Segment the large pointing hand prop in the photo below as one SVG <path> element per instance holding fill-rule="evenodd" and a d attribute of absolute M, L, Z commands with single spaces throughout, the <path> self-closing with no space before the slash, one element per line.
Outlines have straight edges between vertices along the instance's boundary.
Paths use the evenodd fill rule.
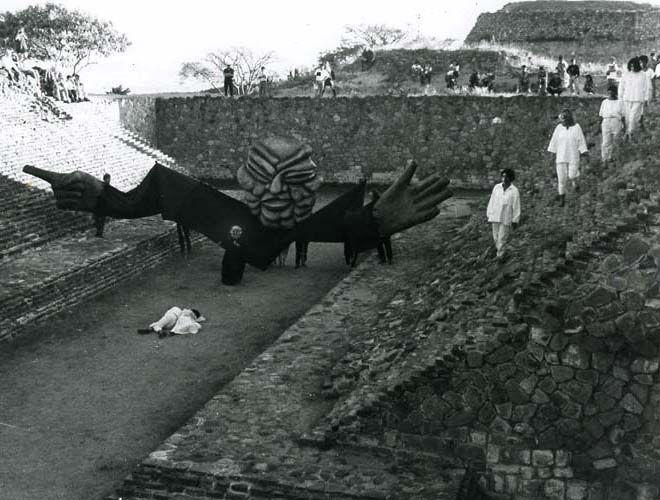
<path fill-rule="evenodd" d="M 103 190 L 104 186 L 102 181 L 86 173 L 80 171 L 64 174 L 41 169 L 27 164 L 22 170 L 26 173 L 35 176 L 51 184 L 55 197 L 57 207 L 63 209 L 85 211 L 92 212 L 97 206 L 99 197 Z"/>
<path fill-rule="evenodd" d="M 385 192 L 376 203 L 373 210 L 373 214 L 378 223 L 379 232 L 383 236 L 390 235 L 434 218 L 439 212 L 438 205 L 453 195 L 449 187 L 449 180 L 440 178 L 436 173 L 427 177 L 420 182 L 410 184 L 418 165 L 411 159 L 407 164 L 405 171 Z"/>

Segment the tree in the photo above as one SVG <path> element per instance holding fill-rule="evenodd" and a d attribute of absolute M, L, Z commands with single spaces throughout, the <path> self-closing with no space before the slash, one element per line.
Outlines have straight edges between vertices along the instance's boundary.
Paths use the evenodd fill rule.
<path fill-rule="evenodd" d="M 341 43 L 341 47 L 353 47 L 357 45 L 367 48 L 375 48 L 390 45 L 403 40 L 408 36 L 408 33 L 401 29 L 385 25 L 369 25 L 362 24 L 358 25 L 345 25 L 344 32 Z"/>
<path fill-rule="evenodd" d="M 249 95 L 255 92 L 258 86 L 258 76 L 261 66 L 267 66 L 274 61 L 274 56 L 272 52 L 264 53 L 256 53 L 245 47 L 234 47 L 228 50 L 208 53 L 202 61 L 184 62 L 180 68 L 179 75 L 182 79 L 193 79 L 203 81 L 209 84 L 214 91 L 221 92 L 224 82 L 223 69 L 230 64 L 234 70 L 234 83 L 238 90 L 238 95 Z"/>
<path fill-rule="evenodd" d="M 0 16 L 0 37 L 6 45 L 10 45 L 21 27 L 25 30 L 28 40 L 27 57 L 42 60 L 49 60 L 61 63 L 71 68 L 75 75 L 86 67 L 95 63 L 94 57 L 106 57 L 113 53 L 125 51 L 131 43 L 125 35 L 115 30 L 111 22 L 103 21 L 76 10 L 69 10 L 60 5 L 49 3 L 44 5 L 34 5 L 14 13 L 8 12 Z"/>

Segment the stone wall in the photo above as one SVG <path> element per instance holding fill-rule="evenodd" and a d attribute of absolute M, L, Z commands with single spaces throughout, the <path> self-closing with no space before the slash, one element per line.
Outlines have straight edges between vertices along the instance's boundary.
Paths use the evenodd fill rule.
<path fill-rule="evenodd" d="M 121 124 L 130 131 L 135 133 L 152 146 L 157 148 L 157 134 L 156 111 L 157 99 L 146 96 L 141 96 L 136 98 L 129 97 L 118 99 L 119 112 Z"/>
<path fill-rule="evenodd" d="M 657 40 L 660 29 L 660 10 L 654 9 L 629 7 L 616 10 L 604 8 L 601 2 L 581 2 L 580 8 L 566 8 L 567 2 L 542 2 L 539 7 L 533 8 L 537 4 L 530 2 L 520 2 L 521 8 L 510 8 L 506 6 L 496 13 L 484 13 L 479 16 L 475 25 L 466 39 L 469 44 L 485 40 L 500 43 L 510 42 L 559 40 L 564 41 L 584 40 L 605 42 L 615 40 L 632 41 Z"/>
<path fill-rule="evenodd" d="M 209 97 L 163 99 L 156 102 L 157 147 L 174 158 L 195 177 L 209 180 L 232 179 L 238 167 L 245 162 L 248 148 L 255 139 L 273 134 L 288 134 L 309 143 L 313 149 L 313 156 L 326 182 L 337 183 L 355 182 L 363 175 L 373 182 L 390 182 L 411 157 L 417 160 L 421 177 L 436 172 L 451 178 L 455 186 L 479 188 L 490 187 L 499 176 L 499 169 L 507 167 L 514 168 L 522 176 L 529 176 L 546 168 L 548 162 L 543 160 L 545 147 L 556 124 L 556 116 L 565 106 L 574 109 L 578 120 L 588 136 L 598 133 L 597 114 L 601 99 L 587 98 L 494 98 L 453 96 L 449 97 L 392 97 L 317 99 L 301 98 L 229 100 Z M 121 116 L 130 122 L 132 116 L 145 117 L 147 113 L 138 109 L 152 107 L 151 101 L 132 100 L 130 106 L 136 113 Z M 148 134 L 153 124 L 146 120 L 126 124 L 139 133 L 143 123 Z M 492 123 L 495 117 L 501 120 L 500 124 Z"/>

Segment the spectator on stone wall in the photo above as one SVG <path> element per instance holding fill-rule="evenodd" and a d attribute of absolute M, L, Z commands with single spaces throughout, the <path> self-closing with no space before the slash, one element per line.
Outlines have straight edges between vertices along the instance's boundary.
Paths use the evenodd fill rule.
<path fill-rule="evenodd" d="M 421 83 L 421 80 L 423 72 L 423 68 L 419 61 L 416 61 L 412 64 L 411 69 L 411 78 L 414 80 L 419 80 Z"/>
<path fill-rule="evenodd" d="M 372 67 L 374 63 L 375 57 L 374 51 L 369 48 L 365 48 L 361 54 L 361 67 L 362 71 L 368 71 Z"/>
<path fill-rule="evenodd" d="M 518 93 L 529 93 L 530 89 L 530 77 L 526 65 L 522 65 L 518 83 Z"/>
<path fill-rule="evenodd" d="M 493 238 L 496 250 L 496 255 L 498 259 L 503 259 L 505 252 L 505 247 L 508 240 L 512 227 L 516 227 L 520 219 L 521 211 L 519 190 L 512 184 L 515 179 L 515 174 L 513 170 L 508 168 L 501 171 L 501 182 L 495 185 L 490 197 L 487 209 L 487 220 L 491 225 Z"/>
<path fill-rule="evenodd" d="M 18 31 L 15 37 L 14 44 L 14 49 L 19 58 L 20 59 L 24 58 L 28 50 L 28 38 L 23 27 L 21 27 Z"/>
<path fill-rule="evenodd" d="M 491 93 L 495 91 L 495 75 L 493 71 L 488 71 L 482 80 L 481 85 L 483 88 L 487 89 L 487 91 Z"/>
<path fill-rule="evenodd" d="M 106 221 L 106 216 L 97 213 L 93 213 L 93 219 L 96 232 L 95 233 L 95 237 L 102 238 Z M 103 175 L 104 190 L 109 186 L 110 186 L 111 176 L 108 172 Z"/>
<path fill-rule="evenodd" d="M 580 94 L 579 89 L 580 69 L 575 58 L 571 58 L 571 63 L 566 69 L 566 71 L 569 81 L 568 87 L 572 94 Z"/>
<path fill-rule="evenodd" d="M 423 79 L 426 85 L 431 85 L 432 81 L 433 69 L 430 63 L 426 63 L 423 68 Z"/>
<path fill-rule="evenodd" d="M 459 75 L 459 70 L 456 63 L 452 62 L 449 66 L 449 69 L 446 74 L 445 77 L 446 88 L 449 90 L 453 90 L 456 88 Z"/>
<path fill-rule="evenodd" d="M 80 101 L 89 101 L 89 99 L 86 94 L 85 87 L 78 74 L 74 74 L 73 76 L 73 80 L 79 100 Z"/>
<path fill-rule="evenodd" d="M 612 152 L 616 141 L 623 129 L 624 123 L 624 111 L 622 103 L 618 98 L 618 92 L 616 86 L 610 86 L 607 90 L 609 95 L 601 104 L 599 115 L 601 119 L 602 144 L 601 147 L 601 158 L 603 162 L 609 162 L 612 158 Z"/>
<path fill-rule="evenodd" d="M 468 81 L 468 87 L 470 91 L 475 91 L 473 90 L 480 86 L 480 78 L 479 74 L 477 70 L 474 70 L 471 74 Z"/>
<path fill-rule="evenodd" d="M 555 69 L 562 82 L 563 89 L 568 87 L 568 78 L 566 72 L 567 67 L 562 55 L 559 55 L 557 64 Z"/>
<path fill-rule="evenodd" d="M 547 92 L 549 95 L 560 96 L 564 89 L 562 78 L 557 72 L 551 74 L 548 80 L 547 87 Z"/>
<path fill-rule="evenodd" d="M 266 67 L 262 66 L 257 76 L 259 92 L 259 97 L 268 97 L 268 79 L 265 68 Z"/>
<path fill-rule="evenodd" d="M 588 74 L 585 77 L 585 83 L 583 89 L 587 94 L 594 94 L 595 92 L 595 88 L 593 79 L 592 75 Z"/>
<path fill-rule="evenodd" d="M 234 70 L 229 63 L 223 70 L 224 84 L 224 93 L 225 97 L 229 96 L 233 97 L 234 93 L 234 85 L 233 81 L 234 77 Z"/>
<path fill-rule="evenodd" d="M 556 127 L 552 136 L 547 150 L 555 155 L 555 161 L 558 183 L 558 198 L 560 206 L 564 206 L 567 185 L 569 180 L 575 191 L 579 189 L 578 182 L 580 174 L 580 158 L 584 155 L 588 161 L 588 150 L 585 138 L 580 125 L 575 122 L 572 111 L 568 109 L 564 109 L 559 116 L 560 122 Z"/>
<path fill-rule="evenodd" d="M 635 57 L 629 60 L 627 67 L 628 70 L 621 80 L 619 87 L 619 97 L 623 102 L 625 113 L 625 117 L 626 131 L 625 135 L 626 139 L 630 139 L 637 130 L 639 128 L 644 109 L 644 103 L 647 98 L 647 91 L 648 79 L 642 68 L 639 58 Z"/>
<path fill-rule="evenodd" d="M 538 91 L 537 89 L 539 95 L 546 95 L 547 91 L 547 73 L 544 66 L 540 66 L 537 75 L 537 85 Z"/>

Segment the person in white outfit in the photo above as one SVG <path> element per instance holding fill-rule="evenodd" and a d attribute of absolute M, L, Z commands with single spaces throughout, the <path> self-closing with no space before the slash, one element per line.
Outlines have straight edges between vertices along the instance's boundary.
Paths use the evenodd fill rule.
<path fill-rule="evenodd" d="M 490 197 L 487 209 L 487 218 L 492 227 L 492 233 L 497 253 L 497 258 L 500 259 L 504 258 L 505 249 L 512 227 L 516 227 L 519 221 L 521 212 L 520 205 L 520 197 L 518 189 L 513 184 L 516 175 L 512 169 L 504 169 L 501 173 L 502 182 L 495 185 Z"/>
<path fill-rule="evenodd" d="M 575 123 L 573 113 L 568 109 L 564 109 L 559 116 L 561 122 L 555 129 L 552 136 L 547 150 L 555 154 L 556 172 L 557 172 L 559 201 L 561 206 L 564 206 L 567 182 L 570 181 L 574 189 L 578 191 L 578 180 L 580 173 L 580 158 L 583 154 L 588 159 L 588 150 L 583 132 L 579 124 Z"/>
<path fill-rule="evenodd" d="M 642 70 L 639 58 L 634 57 L 628 63 L 628 70 L 621 80 L 619 87 L 619 97 L 623 102 L 625 112 L 626 132 L 626 138 L 630 138 L 636 132 L 639 127 L 643 112 L 644 104 L 647 98 L 647 93 L 648 79 L 646 75 Z"/>
<path fill-rule="evenodd" d="M 615 142 L 623 130 L 625 116 L 622 101 L 618 100 L 617 89 L 614 85 L 608 88 L 608 98 L 601 103 L 599 114 L 601 121 L 602 142 L 601 149 L 601 158 L 603 162 L 609 162 L 612 158 L 612 153 Z"/>
<path fill-rule="evenodd" d="M 206 320 L 197 309 L 182 309 L 176 306 L 173 306 L 165 312 L 165 313 L 158 321 L 151 324 L 148 329 L 140 329 L 137 333 L 146 333 L 155 332 L 162 336 L 169 334 L 167 333 L 180 335 L 189 334 L 196 334 L 202 328 L 201 323 Z"/>

